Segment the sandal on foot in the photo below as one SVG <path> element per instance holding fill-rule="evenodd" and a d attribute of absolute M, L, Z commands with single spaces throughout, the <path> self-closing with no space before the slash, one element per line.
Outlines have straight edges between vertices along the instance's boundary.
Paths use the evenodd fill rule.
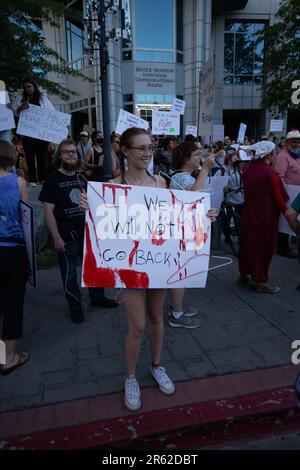
<path fill-rule="evenodd" d="M 280 288 L 275 286 L 272 286 L 268 284 L 262 283 L 257 283 L 255 287 L 255 291 L 259 293 L 266 293 L 275 294 L 280 292 Z"/>
<path fill-rule="evenodd" d="M 14 371 L 17 368 L 23 365 L 29 360 L 30 356 L 28 353 L 24 352 L 19 352 L 21 353 L 17 353 L 18 358 L 17 362 L 14 366 L 7 368 L 2 368 L 0 371 L 1 375 L 7 375 Z"/>

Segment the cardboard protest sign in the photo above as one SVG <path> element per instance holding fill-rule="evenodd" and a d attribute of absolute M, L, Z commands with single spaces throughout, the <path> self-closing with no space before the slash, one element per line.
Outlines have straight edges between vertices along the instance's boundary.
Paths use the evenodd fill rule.
<path fill-rule="evenodd" d="M 12 110 L 8 109 L 6 105 L 10 102 L 9 96 L 7 91 L 0 91 L 0 131 L 7 130 L 9 130 L 15 128 L 15 123 L 13 114 Z"/>
<path fill-rule="evenodd" d="M 205 287 L 209 260 L 211 223 L 206 214 L 210 206 L 210 198 L 208 193 L 135 186 L 116 185 L 109 183 L 89 183 L 87 195 L 90 209 L 86 216 L 83 266 L 82 277 L 82 286 L 95 287 L 100 286 L 122 288 L 178 288 Z"/>
<path fill-rule="evenodd" d="M 120 135 L 126 130 L 130 128 L 135 127 L 145 129 L 147 130 L 149 127 L 149 122 L 124 110 L 120 109 L 117 123 L 116 130 L 115 132 Z"/>
<path fill-rule="evenodd" d="M 197 126 L 190 125 L 186 125 L 186 130 L 185 135 L 194 135 L 192 136 L 197 137 Z"/>
<path fill-rule="evenodd" d="M 25 242 L 27 254 L 28 262 L 28 281 L 33 287 L 37 288 L 37 275 L 36 260 L 35 239 L 34 222 L 33 207 L 27 203 L 21 200 L 20 207 L 20 216 Z"/>
<path fill-rule="evenodd" d="M 5 104 L 5 105 L 9 103 L 10 102 L 9 95 L 7 91 L 4 90 L 6 89 L 1 90 L 0 88 L 0 104 Z"/>
<path fill-rule="evenodd" d="M 178 113 L 184 115 L 186 102 L 183 100 L 177 99 L 179 98 L 174 98 L 173 101 L 172 108 L 172 112 Z"/>
<path fill-rule="evenodd" d="M 214 109 L 214 80 L 215 74 L 214 59 L 213 55 L 204 65 L 202 70 L 200 73 L 201 82 L 200 80 L 200 107 L 198 128 L 199 130 L 199 135 L 204 136 L 211 136 L 213 131 Z"/>
<path fill-rule="evenodd" d="M 7 130 L 15 128 L 15 123 L 13 114 L 12 110 L 8 109 L 5 104 L 0 104 L 0 131 Z"/>
<path fill-rule="evenodd" d="M 175 136 L 180 134 L 180 114 L 171 112 L 163 111 L 152 111 L 152 134 L 155 135 L 175 135 Z"/>
<path fill-rule="evenodd" d="M 283 129 L 283 120 L 278 120 L 272 119 L 270 123 L 270 132 L 281 132 Z"/>
<path fill-rule="evenodd" d="M 34 138 L 57 144 L 67 137 L 68 133 L 68 126 L 70 125 L 71 115 L 53 110 L 46 107 L 33 105 L 29 105 L 28 109 L 23 110 L 20 114 L 17 130 L 17 134 Z"/>
<path fill-rule="evenodd" d="M 205 186 L 205 190 L 207 190 L 210 192 L 211 200 L 211 207 L 220 210 L 222 202 L 224 198 L 224 187 L 228 184 L 229 178 L 229 176 L 221 176 L 215 175 L 212 177 L 210 177 L 206 179 Z"/>
<path fill-rule="evenodd" d="M 239 133 L 238 134 L 237 143 L 243 144 L 245 136 L 247 125 L 243 123 L 240 123 Z"/>
<path fill-rule="evenodd" d="M 296 185 L 285 185 L 285 188 L 289 196 L 289 199 L 287 203 L 287 204 L 289 208 L 296 197 L 300 192 L 300 186 Z M 285 233 L 289 235 L 295 235 L 295 234 L 291 229 L 289 226 L 287 221 L 283 214 L 281 214 L 279 220 L 278 231 L 282 233 Z M 298 216 L 298 220 L 300 221 L 300 216 Z"/>
<path fill-rule="evenodd" d="M 212 137 L 213 142 L 222 141 L 223 143 L 224 139 L 224 125 L 222 124 L 217 124 L 213 125 L 213 139 Z"/>

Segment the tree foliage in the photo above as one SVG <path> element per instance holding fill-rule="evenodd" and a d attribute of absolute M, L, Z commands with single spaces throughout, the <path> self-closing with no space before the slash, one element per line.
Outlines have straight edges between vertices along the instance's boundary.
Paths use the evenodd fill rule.
<path fill-rule="evenodd" d="M 40 86 L 51 94 L 57 95 L 61 98 L 65 100 L 75 93 L 59 83 L 49 80 L 47 73 L 54 72 L 63 75 L 79 77 L 86 81 L 88 79 L 84 75 L 68 66 L 66 61 L 53 50 L 46 46 L 46 42 L 42 32 L 36 25 L 42 20 L 46 20 L 53 26 L 58 25 L 54 19 L 64 14 L 64 1 L 54 0 L 1 0 L 0 7 L 0 79 L 4 81 L 8 90 L 13 91 L 20 89 L 22 79 L 29 75 L 34 76 Z M 75 17 L 79 14 L 75 11 L 68 10 L 68 16 Z"/>
<path fill-rule="evenodd" d="M 291 103 L 292 87 L 292 81 L 300 79 L 300 0 L 283 0 L 281 3 L 276 15 L 276 22 L 272 25 L 266 26 L 261 35 L 260 39 L 265 41 L 264 45 L 265 49 L 265 60 L 264 64 L 265 72 L 265 82 L 263 88 L 263 105 L 268 109 L 274 112 L 284 112 L 296 106 Z"/>

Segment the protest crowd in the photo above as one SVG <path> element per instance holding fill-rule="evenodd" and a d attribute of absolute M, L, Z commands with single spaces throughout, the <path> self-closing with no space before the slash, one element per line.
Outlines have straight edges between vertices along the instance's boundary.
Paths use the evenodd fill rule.
<path fill-rule="evenodd" d="M 41 91 L 32 77 L 26 77 L 22 83 L 22 91 L 14 102 L 5 105 L 13 117 L 15 125 L 0 131 L 0 308 L 2 327 L 0 335 L 6 346 L 6 363 L 0 369 L 1 375 L 8 375 L 31 358 L 27 352 L 17 352 L 17 341 L 22 337 L 23 310 L 27 277 L 27 257 L 20 210 L 21 200 L 28 204 L 28 188 L 39 185 L 39 200 L 43 203 L 45 219 L 58 261 L 67 308 L 72 322 L 78 324 L 84 321 L 84 309 L 77 271 L 78 259 L 83 259 L 86 211 L 90 212 L 90 202 L 86 191 L 91 182 L 151 188 L 157 191 L 165 189 L 195 193 L 208 189 L 214 182 L 221 187 L 221 200 L 218 207 L 211 206 L 204 216 L 226 243 L 230 243 L 231 235 L 222 216 L 221 206 L 234 211 L 239 239 L 239 270 L 236 281 L 242 285 L 252 285 L 254 294 L 277 294 L 281 287 L 269 284 L 269 267 L 274 253 L 293 259 L 300 258 L 300 133 L 295 128 L 279 139 L 271 132 L 258 140 L 245 136 L 238 142 L 229 136 L 206 144 L 200 136 L 188 134 L 181 138 L 177 135 L 158 135 L 148 129 L 131 127 L 118 134 L 118 127 L 110 136 L 112 173 L 108 182 L 104 169 L 103 133 L 95 129 L 91 134 L 83 129 L 73 140 L 68 133 L 69 122 L 58 124 L 65 116 L 57 116 L 56 126 L 61 133 L 60 141 L 51 139 L 51 131 L 40 139 L 21 132 L 25 127 L 21 120 L 31 106 L 48 112 L 52 120 L 55 113 L 53 105 Z M 160 361 L 164 334 L 164 309 L 167 304 L 168 325 L 172 328 L 194 329 L 201 327 L 201 316 L 196 307 L 185 307 L 184 300 L 185 288 L 150 288 L 145 284 L 142 288 L 130 287 L 126 284 L 114 299 L 106 297 L 105 288 L 109 284 L 88 286 L 91 305 L 101 308 L 125 308 L 128 324 L 128 331 L 125 341 L 125 358 L 127 367 L 124 401 L 130 411 L 138 410 L 142 404 L 136 369 L 147 317 L 151 349 L 150 371 L 160 390 L 167 395 L 175 393 L 175 385 Z M 290 234 L 277 231 L 280 217 L 290 226 Z M 296 236 L 298 252 L 290 243 Z M 290 186 L 296 190 L 291 200 Z M 300 292 L 300 281 L 295 287 Z"/>

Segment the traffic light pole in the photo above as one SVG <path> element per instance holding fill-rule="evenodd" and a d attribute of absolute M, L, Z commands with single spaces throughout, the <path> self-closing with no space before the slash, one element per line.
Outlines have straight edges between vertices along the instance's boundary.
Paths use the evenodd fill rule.
<path fill-rule="evenodd" d="M 108 82 L 108 75 L 107 66 L 109 61 L 108 58 L 108 53 L 106 43 L 107 39 L 106 34 L 106 13 L 105 0 L 99 0 L 98 7 L 98 20 L 100 28 L 100 42 L 99 46 L 100 50 L 100 73 L 101 87 L 102 109 L 103 133 L 104 140 L 103 144 L 104 160 L 104 177 L 106 180 L 112 177 L 111 144 L 110 139 L 111 130 L 110 129 L 110 114 L 109 105 Z"/>

